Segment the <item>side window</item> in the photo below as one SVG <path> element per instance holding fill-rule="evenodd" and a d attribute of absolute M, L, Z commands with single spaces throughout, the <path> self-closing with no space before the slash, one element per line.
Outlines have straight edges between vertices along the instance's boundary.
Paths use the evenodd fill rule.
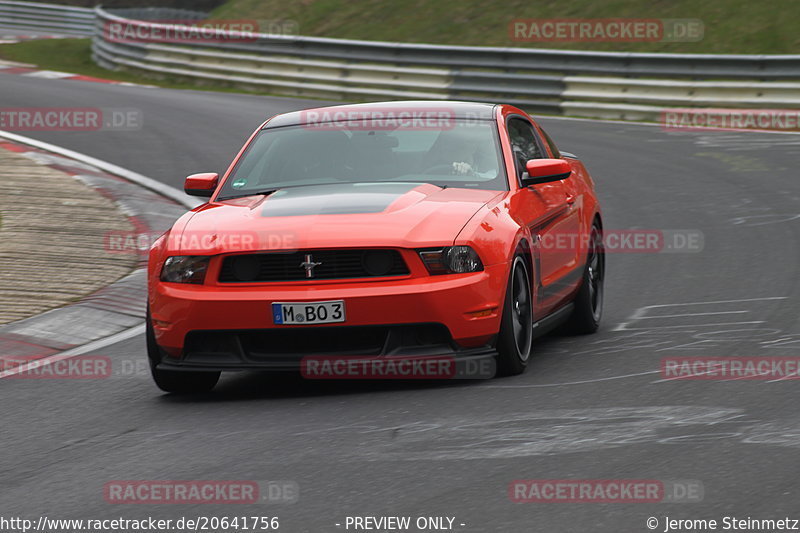
<path fill-rule="evenodd" d="M 544 135 L 545 139 L 554 158 L 559 159 L 562 157 L 557 147 L 552 139 L 547 132 L 542 129 L 541 131 Z"/>
<path fill-rule="evenodd" d="M 528 160 L 543 158 L 544 156 L 537 141 L 532 125 L 526 120 L 519 118 L 513 118 L 508 121 L 508 132 L 514 155 L 517 174 L 519 176 L 526 171 L 526 164 Z"/>

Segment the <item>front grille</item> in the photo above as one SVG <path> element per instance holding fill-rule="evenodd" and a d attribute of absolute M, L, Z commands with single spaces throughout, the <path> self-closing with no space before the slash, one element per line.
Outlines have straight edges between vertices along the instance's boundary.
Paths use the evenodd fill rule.
<path fill-rule="evenodd" d="M 398 251 L 386 249 L 350 249 L 348 250 L 318 250 L 287 253 L 282 252 L 228 256 L 224 258 L 220 272 L 219 281 L 225 283 L 296 281 L 312 279 L 335 279 L 362 278 L 409 275 L 409 270 Z M 312 277 L 307 277 L 307 269 L 300 264 L 306 263 L 309 255 L 312 263 L 319 263 L 311 269 Z"/>

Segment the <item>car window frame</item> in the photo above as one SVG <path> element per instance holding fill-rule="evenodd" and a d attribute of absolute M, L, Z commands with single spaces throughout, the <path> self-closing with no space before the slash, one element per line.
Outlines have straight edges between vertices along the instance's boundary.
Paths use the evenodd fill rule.
<path fill-rule="evenodd" d="M 506 133 L 508 137 L 510 146 L 511 144 L 511 133 L 509 127 L 509 123 L 513 120 L 519 119 L 528 124 L 533 134 L 539 153 L 545 156 L 549 153 L 548 152 L 540 136 L 537 128 L 534 124 L 531 119 L 517 113 L 506 115 L 505 123 Z M 524 186 L 522 182 L 522 176 L 527 169 L 517 170 L 517 163 L 516 158 L 513 153 L 513 145 L 509 148 L 511 148 L 515 174 L 518 187 L 522 188 Z M 540 160 L 547 157 L 539 157 Z"/>
<path fill-rule="evenodd" d="M 549 147 L 550 151 L 552 157 L 558 159 L 562 159 L 560 151 L 551 137 L 544 129 L 540 127 L 541 132 L 546 142 Z"/>

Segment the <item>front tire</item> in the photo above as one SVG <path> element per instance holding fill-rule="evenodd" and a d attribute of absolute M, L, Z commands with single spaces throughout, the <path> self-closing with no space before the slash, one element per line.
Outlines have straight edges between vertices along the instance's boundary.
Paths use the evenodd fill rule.
<path fill-rule="evenodd" d="M 596 222 L 592 227 L 587 254 L 587 260 L 581 285 L 574 301 L 574 309 L 565 326 L 566 333 L 580 335 L 594 333 L 598 330 L 602 315 L 604 291 L 605 261 L 605 255 L 603 243 L 602 232 L 599 226 Z"/>
<path fill-rule="evenodd" d="M 499 375 L 518 375 L 525 371 L 530 357 L 533 335 L 533 320 L 530 275 L 523 255 L 518 254 L 514 257 L 510 271 L 497 346 L 498 351 L 497 360 L 497 369 Z"/>
<path fill-rule="evenodd" d="M 156 341 L 148 308 L 146 318 L 146 340 L 148 356 L 152 377 L 157 387 L 163 391 L 171 393 L 187 394 L 209 392 L 215 387 L 222 372 L 173 371 L 156 368 L 157 364 L 161 361 L 163 353 Z"/>

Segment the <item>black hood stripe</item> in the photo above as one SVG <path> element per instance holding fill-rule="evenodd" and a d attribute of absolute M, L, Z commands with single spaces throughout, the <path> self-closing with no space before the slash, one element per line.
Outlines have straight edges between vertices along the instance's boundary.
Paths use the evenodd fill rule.
<path fill-rule="evenodd" d="M 262 216 L 268 217 L 379 213 L 384 211 L 398 198 L 422 184 L 418 183 L 364 183 L 352 184 L 341 184 L 323 185 L 282 189 L 270 195 L 263 205 Z"/>

